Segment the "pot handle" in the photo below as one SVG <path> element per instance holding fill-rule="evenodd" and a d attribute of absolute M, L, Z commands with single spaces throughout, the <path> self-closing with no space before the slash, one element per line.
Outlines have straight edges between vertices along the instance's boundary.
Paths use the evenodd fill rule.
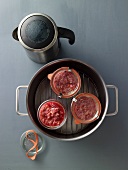
<path fill-rule="evenodd" d="M 18 27 L 14 29 L 12 33 L 12 37 L 16 40 L 19 41 L 18 36 Z"/>
<path fill-rule="evenodd" d="M 115 90 L 115 95 L 116 103 L 115 108 L 116 106 L 115 111 L 116 112 L 106 114 L 106 116 L 113 116 L 117 114 L 118 112 L 118 88 L 114 85 L 106 85 L 107 88 L 110 88 Z"/>
<path fill-rule="evenodd" d="M 28 113 L 21 113 L 19 110 L 19 93 L 21 88 L 28 88 L 28 86 L 26 85 L 22 85 L 24 86 L 18 86 L 16 89 L 16 113 L 20 116 L 28 116 Z"/>
<path fill-rule="evenodd" d="M 58 30 L 58 37 L 61 38 L 68 38 L 69 40 L 69 42 L 71 45 L 74 44 L 75 40 L 75 35 L 73 31 L 66 28 L 58 27 L 57 26 Z"/>

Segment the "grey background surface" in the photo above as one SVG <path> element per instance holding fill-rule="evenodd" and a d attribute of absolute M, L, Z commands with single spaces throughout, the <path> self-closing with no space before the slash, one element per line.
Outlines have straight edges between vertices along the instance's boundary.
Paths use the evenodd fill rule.
<path fill-rule="evenodd" d="M 0 170 L 21 170 L 25 169 L 30 170 L 38 169 L 49 170 L 86 170 L 127 170 L 128 168 L 128 75 L 128 0 L 82 0 L 78 1 L 72 0 L 57 0 L 53 1 L 49 0 L 1 0 L 0 5 L 0 20 L 1 24 L 0 29 Z M 69 45 L 66 39 L 61 39 L 62 48 L 58 58 L 75 58 L 87 63 L 94 67 L 101 75 L 106 83 L 107 84 L 113 84 L 117 86 L 119 90 L 119 110 L 118 115 L 111 117 L 106 117 L 101 126 L 91 135 L 81 140 L 72 142 L 64 142 L 52 139 L 42 134 L 46 141 L 46 149 L 44 153 L 38 156 L 36 160 L 34 161 L 29 160 L 25 155 L 20 146 L 20 137 L 23 132 L 29 129 L 33 129 L 37 130 L 36 128 L 28 117 L 19 117 L 15 111 L 15 91 L 17 86 L 22 85 L 28 85 L 32 77 L 38 69 L 43 66 L 40 64 L 36 64 L 28 58 L 22 46 L 12 38 L 11 34 L 14 28 L 17 27 L 21 20 L 27 15 L 35 12 L 39 12 L 47 14 L 52 17 L 58 26 L 60 26 L 72 29 L 75 33 L 76 37 L 76 43 L 72 46 Z M 21 102 L 21 111 L 25 111 L 25 91 Z M 111 109 L 114 109 L 115 102 L 112 99 L 109 104 Z"/>

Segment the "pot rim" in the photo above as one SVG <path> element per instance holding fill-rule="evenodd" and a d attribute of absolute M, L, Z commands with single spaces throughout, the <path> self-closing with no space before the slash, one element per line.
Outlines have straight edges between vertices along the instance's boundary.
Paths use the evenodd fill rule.
<path fill-rule="evenodd" d="M 26 104 L 28 112 L 28 114 L 30 118 L 36 127 L 42 132 L 48 136 L 52 138 L 57 139 L 61 141 L 73 141 L 78 140 L 84 138 L 88 136 L 96 130 L 100 126 L 104 119 L 106 115 L 108 108 L 109 99 L 108 98 L 108 93 L 107 88 L 103 79 L 99 73 L 91 66 L 90 65 L 83 62 L 79 60 L 70 58 L 63 58 L 65 59 L 60 59 L 52 61 L 46 64 L 37 71 L 34 75 L 30 81 L 27 91 L 26 100 Z M 31 85 L 36 76 L 43 70 L 49 66 L 51 66 L 55 63 L 64 62 L 62 61 L 66 61 L 70 62 L 73 61 L 78 62 L 82 64 L 83 64 L 91 69 L 97 74 L 101 81 L 104 88 L 106 101 L 104 112 L 101 118 L 94 128 L 93 128 L 88 132 L 80 136 L 69 138 L 58 138 L 49 134 L 48 134 L 40 129 L 36 124 L 33 119 L 30 112 L 28 104 L 28 96 L 30 88 Z"/>
<path fill-rule="evenodd" d="M 53 19 L 49 16 L 45 14 L 41 13 L 34 13 L 30 14 L 23 18 L 20 23 L 18 27 L 18 37 L 19 41 L 22 45 L 24 47 L 29 50 L 34 51 L 43 51 L 44 52 L 49 49 L 55 44 L 58 37 L 58 32 L 56 24 Z M 21 37 L 20 31 L 23 23 L 26 19 L 32 16 L 34 16 L 35 15 L 43 16 L 50 20 L 54 27 L 55 33 L 53 39 L 49 45 L 43 48 L 39 49 L 35 49 L 28 46 L 24 43 Z"/>

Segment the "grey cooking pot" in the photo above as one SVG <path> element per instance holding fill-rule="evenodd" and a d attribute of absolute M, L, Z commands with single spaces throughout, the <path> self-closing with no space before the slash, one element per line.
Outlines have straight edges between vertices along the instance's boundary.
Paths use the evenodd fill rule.
<path fill-rule="evenodd" d="M 46 63 L 54 59 L 55 59 L 58 54 L 60 46 L 60 43 L 59 38 L 68 38 L 71 45 L 74 44 L 75 40 L 75 37 L 74 32 L 68 29 L 60 27 L 57 27 L 55 23 L 52 18 L 45 14 L 38 13 L 34 13 L 27 16 L 22 20 L 17 28 L 13 31 L 12 35 L 15 40 L 19 41 L 24 48 L 27 53 L 28 57 L 35 62 L 40 63 Z"/>
<path fill-rule="evenodd" d="M 39 69 L 30 82 L 28 86 L 21 86 L 17 87 L 16 92 L 16 111 L 20 116 L 29 115 L 29 116 L 31 120 L 38 129 L 43 133 L 53 138 L 65 141 L 71 141 L 81 139 L 89 135 L 95 131 L 101 124 L 106 116 L 112 116 L 117 114 L 118 110 L 118 88 L 113 85 L 106 85 L 104 81 L 97 71 L 89 65 L 80 61 L 72 59 L 61 59 L 49 63 L 45 65 L 40 69 Z M 79 92 L 79 93 L 86 92 L 92 93 L 98 97 L 101 103 L 102 108 L 100 116 L 96 121 L 87 125 L 83 124 L 76 125 L 74 122 L 70 109 L 72 98 L 68 99 L 60 99 L 51 89 L 50 83 L 47 77 L 48 74 L 53 72 L 57 69 L 64 66 L 75 69 L 80 74 L 81 78 L 81 88 Z M 56 130 L 50 130 L 43 127 L 41 125 L 38 120 L 37 115 L 37 111 L 40 104 L 44 101 L 52 98 L 62 102 L 65 106 L 67 110 L 68 117 L 66 123 L 60 129 Z M 26 103 L 28 114 L 20 113 L 19 108 L 19 94 L 20 88 L 27 88 Z M 116 98 L 116 107 L 115 112 L 111 113 L 107 113 L 108 109 L 109 100 L 108 95 L 108 88 L 112 88 L 115 92 Z"/>

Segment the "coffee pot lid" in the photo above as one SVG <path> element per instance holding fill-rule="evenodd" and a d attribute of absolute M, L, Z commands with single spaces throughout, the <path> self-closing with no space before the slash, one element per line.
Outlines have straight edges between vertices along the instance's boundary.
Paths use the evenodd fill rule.
<path fill-rule="evenodd" d="M 21 22 L 18 28 L 18 37 L 23 46 L 28 47 L 34 49 L 41 49 L 46 47 L 52 43 L 57 37 L 57 29 L 56 25 L 52 19 L 48 16 L 44 14 L 34 13 L 36 14 L 31 14 L 25 17 Z"/>

